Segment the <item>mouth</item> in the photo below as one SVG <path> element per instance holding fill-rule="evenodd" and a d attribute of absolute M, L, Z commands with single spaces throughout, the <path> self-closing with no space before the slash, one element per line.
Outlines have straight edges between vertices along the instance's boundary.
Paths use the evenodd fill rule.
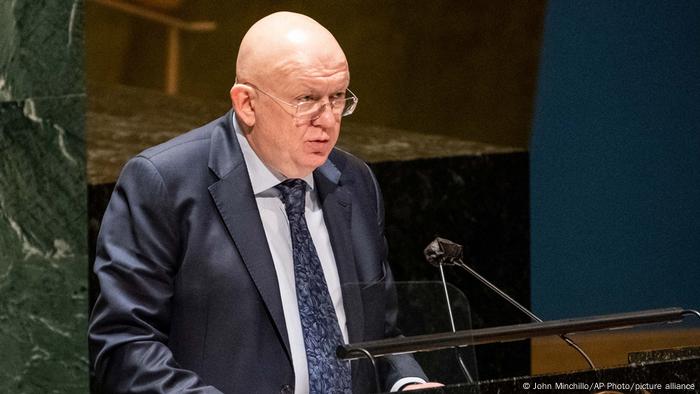
<path fill-rule="evenodd" d="M 315 139 L 306 141 L 306 145 L 313 147 L 323 147 L 327 145 L 330 141 L 330 139 L 326 138 L 317 138 L 319 139 Z"/>
<path fill-rule="evenodd" d="M 307 141 L 306 144 L 309 150 L 313 153 L 324 153 L 328 150 L 327 149 L 329 142 L 329 140 L 310 140 L 312 141 Z"/>

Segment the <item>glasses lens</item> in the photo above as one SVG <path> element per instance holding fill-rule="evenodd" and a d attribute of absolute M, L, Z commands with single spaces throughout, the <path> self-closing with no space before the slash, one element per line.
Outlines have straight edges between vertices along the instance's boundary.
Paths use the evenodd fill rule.
<path fill-rule="evenodd" d="M 309 118 L 314 116 L 318 113 L 321 106 L 320 102 L 316 101 L 306 102 L 297 105 L 296 116 L 302 118 Z"/>
<path fill-rule="evenodd" d="M 358 100 L 356 96 L 352 92 L 348 90 L 343 98 L 338 98 L 329 102 L 328 104 L 324 104 L 320 101 L 313 101 L 301 103 L 297 105 L 296 116 L 301 119 L 307 119 L 314 118 L 320 115 L 321 112 L 324 111 L 326 106 L 330 107 L 332 113 L 337 115 L 346 116 L 352 114 L 356 107 Z"/>
<path fill-rule="evenodd" d="M 331 112 L 337 115 L 342 114 L 345 108 L 344 100 L 338 100 L 337 102 L 333 100 L 330 104 L 322 104 L 321 101 L 309 102 L 302 103 L 297 106 L 296 117 L 303 119 L 317 118 L 327 106 L 331 109 Z"/>

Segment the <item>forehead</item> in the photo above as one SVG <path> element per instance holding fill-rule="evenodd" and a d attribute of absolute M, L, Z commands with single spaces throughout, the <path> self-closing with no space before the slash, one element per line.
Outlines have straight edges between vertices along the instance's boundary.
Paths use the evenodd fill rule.
<path fill-rule="evenodd" d="M 281 87 L 294 87 L 299 88 L 304 87 L 314 89 L 320 89 L 326 86 L 333 89 L 347 86 L 350 77 L 347 63 L 341 51 L 340 56 L 315 57 L 304 54 L 294 54 L 284 59 L 279 62 L 273 77 Z"/>

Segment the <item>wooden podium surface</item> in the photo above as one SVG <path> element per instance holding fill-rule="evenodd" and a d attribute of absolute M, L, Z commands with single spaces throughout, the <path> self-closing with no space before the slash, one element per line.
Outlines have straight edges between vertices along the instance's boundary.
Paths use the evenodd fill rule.
<path fill-rule="evenodd" d="M 670 349 L 684 347 L 695 347 L 700 346 L 700 328 L 685 327 L 672 329 L 659 329 L 627 330 L 568 334 L 571 338 L 583 348 L 595 362 L 596 367 L 601 368 L 619 367 L 628 364 L 628 354 L 649 351 L 653 349 Z M 531 339 L 531 375 L 540 375 L 587 369 L 587 364 L 580 356 L 557 337 L 542 337 Z"/>

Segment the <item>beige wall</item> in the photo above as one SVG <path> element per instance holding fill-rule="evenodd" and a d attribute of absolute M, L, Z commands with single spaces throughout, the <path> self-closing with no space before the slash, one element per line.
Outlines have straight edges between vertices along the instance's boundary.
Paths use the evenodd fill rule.
<path fill-rule="evenodd" d="M 245 31 L 255 20 L 273 11 L 288 10 L 304 13 L 318 20 L 334 33 L 345 50 L 351 64 L 352 88 L 360 98 L 360 105 L 352 120 L 391 127 L 457 136 L 479 141 L 524 147 L 528 144 L 545 5 L 545 1 L 486 1 L 378 2 L 369 0 L 338 2 L 257 1 L 248 3 L 233 1 L 183 0 L 170 12 L 186 20 L 215 20 L 220 27 L 213 33 L 190 33 L 183 36 L 181 94 L 225 101 L 234 77 L 236 49 Z M 86 6 L 86 63 L 88 80 L 163 89 L 166 35 L 164 28 L 107 9 L 88 0 Z"/>

